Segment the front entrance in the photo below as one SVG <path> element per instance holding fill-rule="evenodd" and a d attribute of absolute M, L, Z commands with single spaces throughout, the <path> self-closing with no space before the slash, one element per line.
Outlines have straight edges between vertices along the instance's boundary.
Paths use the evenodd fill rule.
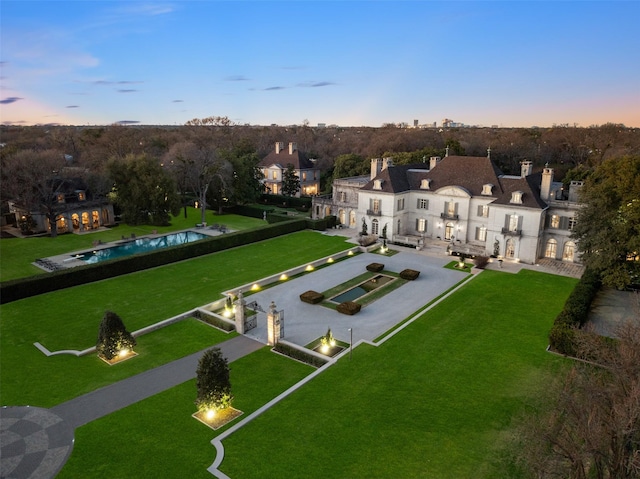
<path fill-rule="evenodd" d="M 445 227 L 445 235 L 444 239 L 447 240 L 451 240 L 453 236 L 454 230 L 454 224 L 452 223 L 447 223 Z"/>

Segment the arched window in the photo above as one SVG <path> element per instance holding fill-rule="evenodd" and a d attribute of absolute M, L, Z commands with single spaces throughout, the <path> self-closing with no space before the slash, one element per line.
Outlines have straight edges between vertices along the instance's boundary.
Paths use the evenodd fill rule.
<path fill-rule="evenodd" d="M 350 213 L 349 218 L 349 226 L 351 227 L 355 227 L 356 223 L 356 212 L 352 210 Z"/>
<path fill-rule="evenodd" d="M 562 257 L 563 261 L 573 262 L 574 261 L 575 249 L 575 243 L 571 241 L 569 241 L 565 243 L 563 250 L 563 255 Z"/>
<path fill-rule="evenodd" d="M 549 239 L 547 242 L 545 250 L 545 257 L 555 259 L 556 257 L 557 245 L 557 241 L 554 239 Z"/>
<path fill-rule="evenodd" d="M 78 230 L 80 227 L 80 223 L 79 216 L 77 213 L 73 213 L 72 216 L 72 222 L 73 228 L 74 230 Z"/>
<path fill-rule="evenodd" d="M 325 217 L 331 215 L 331 210 L 330 206 L 326 206 L 328 207 L 325 207 Z"/>
<path fill-rule="evenodd" d="M 379 223 L 377 219 L 373 219 L 372 221 L 372 225 L 371 229 L 372 229 L 371 233 L 374 235 L 378 235 L 379 233 Z"/>
<path fill-rule="evenodd" d="M 345 210 L 341 209 L 339 211 L 339 218 L 340 224 L 346 224 L 346 214 Z"/>

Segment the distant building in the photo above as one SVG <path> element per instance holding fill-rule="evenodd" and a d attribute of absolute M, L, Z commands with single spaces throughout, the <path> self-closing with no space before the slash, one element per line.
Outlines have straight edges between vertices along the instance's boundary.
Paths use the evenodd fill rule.
<path fill-rule="evenodd" d="M 561 183 L 554 182 L 552 168 L 546 168 L 540 173 L 532 174 L 532 162 L 523 160 L 519 176 L 504 175 L 488 157 L 448 156 L 444 158 L 432 157 L 427 164 L 393 166 L 393 158 L 371 159 L 371 175 L 334 180 L 333 197 L 314 198 L 312 212 L 314 219 L 336 214 L 343 226 L 359 229 L 364 221 L 370 234 L 380 235 L 386 225 L 388 240 L 393 243 L 423 247 L 426 239 L 443 242 L 450 251 L 475 255 L 494 255 L 510 260 L 535 263 L 538 258 L 544 257 L 577 263 L 576 245 L 570 237 L 578 207 L 577 194 L 583 183 L 574 181 L 569 192 L 565 192 Z"/>
<path fill-rule="evenodd" d="M 51 190 L 55 191 L 53 199 L 53 210 L 56 216 L 57 233 L 65 233 L 70 232 L 79 233 L 97 229 L 102 226 L 115 225 L 115 219 L 113 205 L 105 198 L 94 198 L 82 179 L 76 178 L 52 179 L 57 185 Z M 14 201 L 9 201 L 9 211 L 16 217 L 16 224 L 20 225 L 29 224 L 29 230 L 34 233 L 49 233 L 52 229 L 45 209 L 31 209 Z"/>
<path fill-rule="evenodd" d="M 317 195 L 320 190 L 320 171 L 315 165 L 315 160 L 310 159 L 303 153 L 298 150 L 296 143 L 289 143 L 286 149 L 283 142 L 276 142 L 274 150 L 270 153 L 260 162 L 259 166 L 264 176 L 263 183 L 267 192 L 271 194 L 282 194 L 283 173 L 287 169 L 289 164 L 293 165 L 295 171 L 300 180 L 300 190 L 296 196 L 310 196 Z"/>

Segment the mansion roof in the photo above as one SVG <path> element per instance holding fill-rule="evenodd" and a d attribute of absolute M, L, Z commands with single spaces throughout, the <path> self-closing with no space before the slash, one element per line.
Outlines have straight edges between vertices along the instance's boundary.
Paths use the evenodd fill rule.
<path fill-rule="evenodd" d="M 289 163 L 293 165 L 294 169 L 299 170 L 313 169 L 316 168 L 306 155 L 296 149 L 291 153 L 286 149 L 277 152 L 273 151 L 263 158 L 259 164 L 260 167 L 267 168 L 273 165 L 277 165 L 282 169 L 286 169 Z"/>
<path fill-rule="evenodd" d="M 512 194 L 516 192 L 522 192 L 521 198 L 522 202 L 516 205 L 532 208 L 543 209 L 547 206 L 540 198 L 540 185 L 541 177 L 539 173 L 524 177 L 508 176 L 504 175 L 494 163 L 487 157 L 447 156 L 430 169 L 428 163 L 422 163 L 411 165 L 392 166 L 383 170 L 363 187 L 361 191 L 377 191 L 394 194 L 412 191 L 424 191 L 435 192 L 442 188 L 449 187 L 458 187 L 466 191 L 473 197 L 485 197 L 493 199 L 492 204 L 513 205 Z M 486 185 L 492 185 L 490 194 L 482 194 Z M 428 181 L 428 189 L 423 188 L 424 180 Z"/>

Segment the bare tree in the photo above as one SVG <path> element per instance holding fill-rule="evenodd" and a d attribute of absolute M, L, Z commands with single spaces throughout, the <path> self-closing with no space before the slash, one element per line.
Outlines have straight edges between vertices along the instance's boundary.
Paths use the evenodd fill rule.
<path fill-rule="evenodd" d="M 81 176 L 82 171 L 64 172 L 67 165 L 64 154 L 59 151 L 53 150 L 36 151 L 32 150 L 22 150 L 3 160 L 2 173 L 3 196 L 11 199 L 20 207 L 29 212 L 44 213 L 49 223 L 52 238 L 57 236 L 57 221 L 59 216 L 64 210 L 64 202 L 59 201 L 58 195 L 64 193 L 65 181 L 69 175 Z"/>
<path fill-rule="evenodd" d="M 604 339 L 593 334 L 581 334 L 578 347 L 581 357 L 590 360 L 576 363 L 565 376 L 547 388 L 552 392 L 544 403 L 538 405 L 537 412 L 527 417 L 516 434 L 518 446 L 517 461 L 527 476 L 540 479 L 555 478 L 584 479 L 588 478 L 607 479 L 637 479 L 640 475 L 640 323 L 636 317 L 636 324 L 629 323 L 619 328 L 617 340 Z"/>
<path fill-rule="evenodd" d="M 201 222 L 204 223 L 206 218 L 207 194 L 214 181 L 221 189 L 227 185 L 232 168 L 228 161 L 221 159 L 215 149 L 204 146 L 199 146 L 191 142 L 181 142 L 172 146 L 166 155 L 164 164 L 172 165 L 179 183 L 182 182 L 183 187 L 190 189 L 197 196 L 201 211 Z"/>

